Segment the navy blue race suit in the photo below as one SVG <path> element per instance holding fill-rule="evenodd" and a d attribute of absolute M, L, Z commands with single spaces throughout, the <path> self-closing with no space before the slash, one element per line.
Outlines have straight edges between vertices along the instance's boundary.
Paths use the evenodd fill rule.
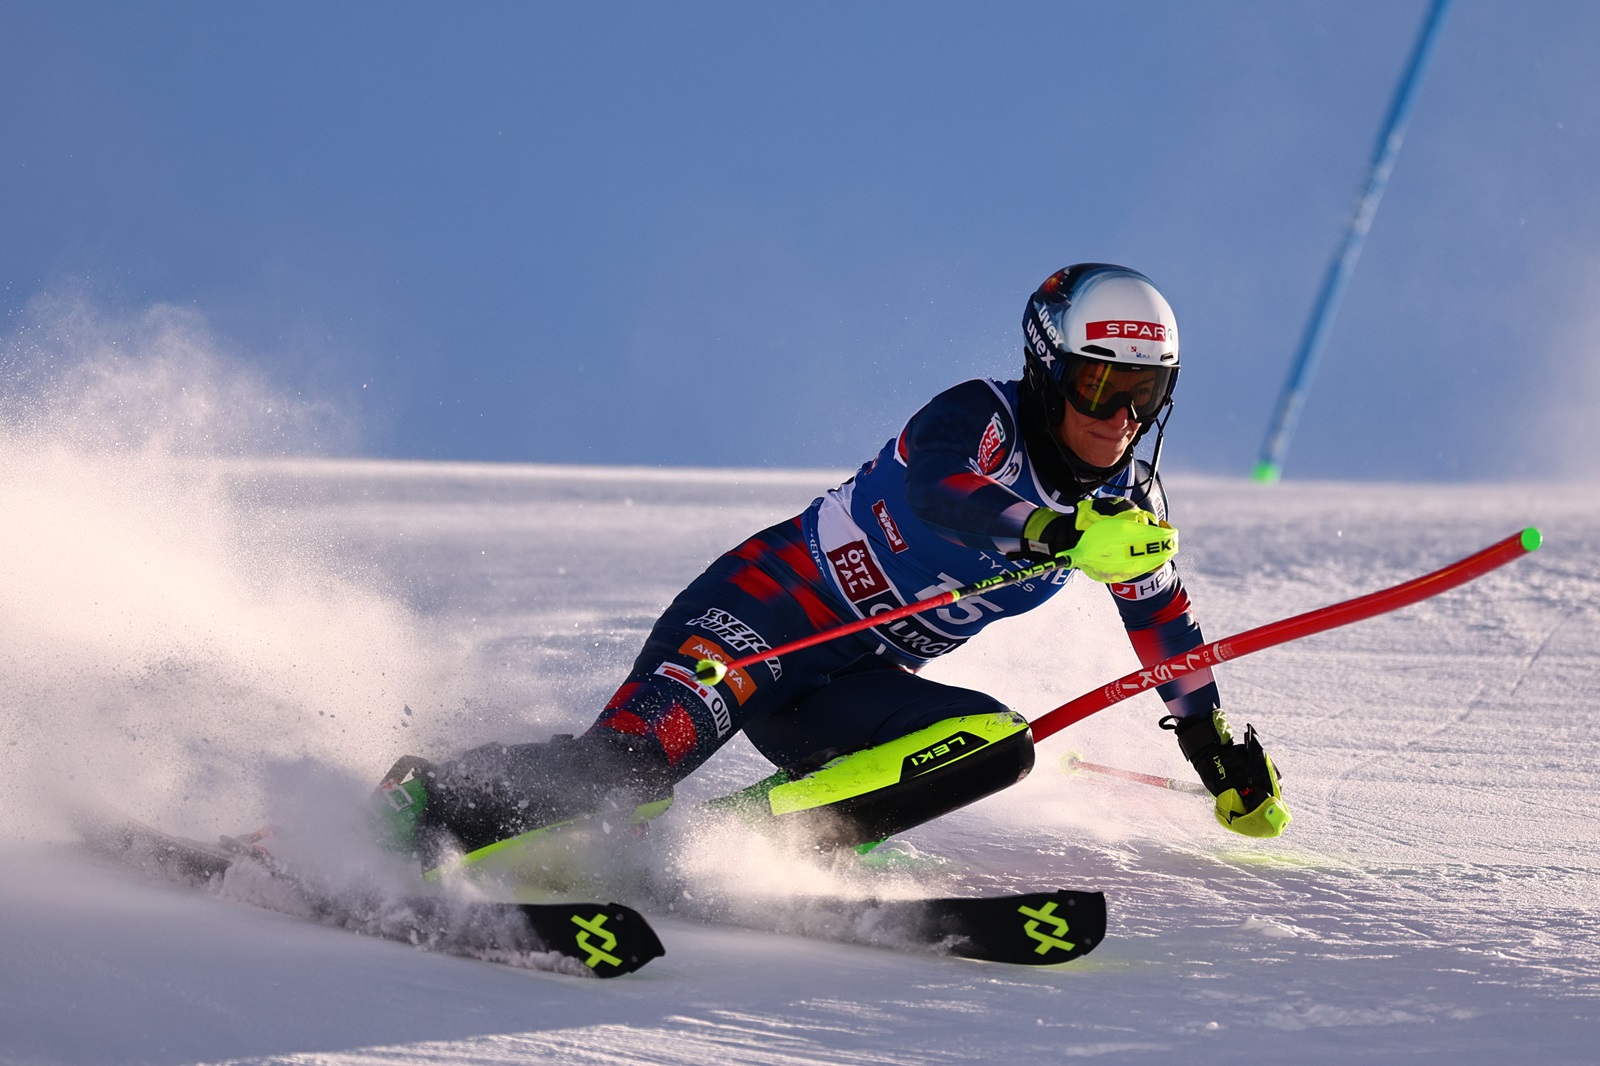
<path fill-rule="evenodd" d="M 790 768 L 826 751 L 842 753 L 885 742 L 949 717 L 1002 710 L 990 696 L 917 677 L 919 666 L 958 647 L 990 623 L 1043 604 L 1075 575 L 1063 570 L 728 673 L 714 688 L 695 681 L 693 667 L 702 657 L 731 661 L 834 626 L 1029 564 L 1006 557 L 1019 551 L 1023 526 L 1035 506 L 1071 511 L 1082 495 L 1045 482 L 1018 424 L 1020 382 L 977 379 L 957 385 L 932 399 L 853 478 L 814 501 L 801 515 L 764 530 L 719 558 L 675 599 L 657 622 L 628 676 L 589 731 L 628 734 L 658 743 L 676 780 L 688 775 L 740 729 L 774 764 Z M 1171 564 L 1134 582 L 1109 586 L 1139 660 L 1146 666 L 1205 643 L 1178 574 Z M 1182 718 L 1221 705 L 1209 669 L 1184 675 L 1158 689 L 1170 712 Z M 1137 460 L 1093 495 L 1129 497 L 1135 505 L 1165 519 L 1167 505 L 1158 480 Z"/>

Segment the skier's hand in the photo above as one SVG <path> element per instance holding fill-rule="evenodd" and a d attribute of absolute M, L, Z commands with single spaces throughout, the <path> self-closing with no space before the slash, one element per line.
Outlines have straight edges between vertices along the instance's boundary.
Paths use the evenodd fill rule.
<path fill-rule="evenodd" d="M 1098 498 L 1079 501 L 1073 512 L 1063 513 L 1041 506 L 1031 513 L 1022 532 L 1024 558 L 1054 558 L 1066 553 L 1071 565 L 1101 583 L 1130 582 L 1163 566 L 1178 550 L 1178 531 L 1124 498 Z"/>
<path fill-rule="evenodd" d="M 1219 709 L 1208 715 L 1163 718 L 1161 725 L 1174 730 L 1184 753 L 1206 787 L 1216 799 L 1215 816 L 1228 829 L 1252 837 L 1278 837 L 1292 818 L 1281 796 L 1281 780 L 1273 761 L 1265 753 L 1252 726 L 1247 725 L 1243 743 L 1234 742 L 1225 714 Z"/>

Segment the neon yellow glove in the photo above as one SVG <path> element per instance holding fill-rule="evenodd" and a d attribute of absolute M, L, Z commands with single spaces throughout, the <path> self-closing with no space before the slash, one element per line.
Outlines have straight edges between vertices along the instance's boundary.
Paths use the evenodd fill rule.
<path fill-rule="evenodd" d="M 1036 508 L 1029 516 L 1023 531 L 1023 556 L 1052 558 L 1067 553 L 1073 567 L 1101 583 L 1128 582 L 1160 568 L 1178 552 L 1178 534 L 1174 528 L 1123 498 L 1098 498 L 1079 501 L 1073 513 L 1061 513 L 1045 507 Z"/>

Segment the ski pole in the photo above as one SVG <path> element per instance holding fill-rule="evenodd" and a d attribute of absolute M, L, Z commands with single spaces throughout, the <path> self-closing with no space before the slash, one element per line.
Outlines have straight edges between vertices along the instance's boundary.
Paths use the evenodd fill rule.
<path fill-rule="evenodd" d="M 696 663 L 695 678 L 703 684 L 712 685 L 719 684 L 730 670 L 742 668 L 873 627 L 879 626 L 915 614 L 954 603 L 960 599 L 1035 578 L 1057 569 L 1074 565 L 1069 552 L 1063 552 L 1049 560 L 1020 570 L 983 579 L 923 600 L 917 601 L 791 641 L 771 649 L 750 654 L 725 663 L 711 659 L 701 659 Z"/>
<path fill-rule="evenodd" d="M 1186 782 L 1166 777 L 1121 769 L 1085 761 L 1078 752 L 1068 752 L 1061 757 L 1060 764 L 1063 771 L 1069 773 L 1084 771 L 1188 794 L 1210 797 L 1210 793 L 1204 786 L 1194 782 Z"/>
<path fill-rule="evenodd" d="M 1465 583 L 1539 548 L 1543 537 L 1537 529 L 1529 527 L 1474 554 L 1430 573 L 1398 585 L 1214 641 L 1127 675 L 1047 712 L 1030 724 L 1036 743 L 1068 726 L 1122 700 L 1183 675 L 1283 643 L 1374 617 L 1421 601 Z"/>

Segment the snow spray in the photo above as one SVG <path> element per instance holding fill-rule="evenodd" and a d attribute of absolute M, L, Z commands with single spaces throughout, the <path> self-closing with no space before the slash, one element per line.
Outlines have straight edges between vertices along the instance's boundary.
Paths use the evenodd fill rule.
<path fill-rule="evenodd" d="M 264 791 L 291 787 L 269 778 L 305 762 L 357 771 L 392 758 L 394 717 L 438 665 L 403 605 L 337 559 L 322 536 L 289 520 L 272 502 L 254 456 L 306 451 L 344 431 L 336 411 L 288 399 L 219 346 L 197 314 L 163 306 L 121 318 L 96 312 L 79 300 L 38 301 L 0 354 L 0 651 L 0 742 L 6 753 L 0 791 L 11 835 L 59 835 L 69 814 L 97 806 L 199 832 L 236 819 L 262 818 Z"/>

